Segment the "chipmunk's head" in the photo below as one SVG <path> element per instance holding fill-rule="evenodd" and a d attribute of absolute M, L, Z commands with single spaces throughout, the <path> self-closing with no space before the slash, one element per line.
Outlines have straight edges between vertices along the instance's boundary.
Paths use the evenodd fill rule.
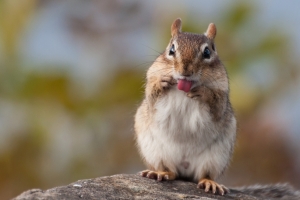
<path fill-rule="evenodd" d="M 183 32 L 181 30 L 181 19 L 176 19 L 173 23 L 171 27 L 171 33 L 172 37 L 168 46 L 165 53 L 168 62 L 172 63 L 174 67 L 174 78 L 178 80 L 178 84 L 181 80 L 189 82 L 185 84 L 190 84 L 190 88 L 194 85 L 206 84 L 203 82 L 212 82 L 212 79 L 216 80 L 218 77 L 222 78 L 226 77 L 225 83 L 227 80 L 227 75 L 224 67 L 220 61 L 215 47 L 214 40 L 217 32 L 216 27 L 213 23 L 209 24 L 208 28 L 204 34 L 198 34 Z"/>

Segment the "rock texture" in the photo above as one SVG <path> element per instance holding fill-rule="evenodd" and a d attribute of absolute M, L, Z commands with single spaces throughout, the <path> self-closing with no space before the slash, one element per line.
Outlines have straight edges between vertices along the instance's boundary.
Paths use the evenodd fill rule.
<path fill-rule="evenodd" d="M 145 178 L 143 178 L 138 175 L 129 175 L 123 174 L 121 175 L 117 175 L 84 180 L 80 180 L 65 186 L 57 187 L 44 191 L 40 189 L 32 189 L 21 194 L 13 200 L 45 200 L 43 199 L 52 200 L 77 200 L 120 199 L 181 199 L 216 200 L 214 199 L 223 200 L 254 200 L 267 199 L 274 200 L 278 199 L 291 200 L 300 200 L 300 192 L 293 190 L 290 186 L 283 184 L 264 186 L 253 186 L 242 188 L 231 189 L 231 193 L 224 196 L 209 194 L 200 189 L 197 189 L 195 183 L 180 181 L 169 181 L 159 182 Z"/>

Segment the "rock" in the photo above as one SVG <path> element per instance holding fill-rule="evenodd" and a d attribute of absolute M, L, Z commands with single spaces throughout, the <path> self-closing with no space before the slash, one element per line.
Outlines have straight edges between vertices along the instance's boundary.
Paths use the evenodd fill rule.
<path fill-rule="evenodd" d="M 174 181 L 167 181 L 159 182 L 141 177 L 138 175 L 132 175 L 122 174 L 120 175 L 116 175 L 78 181 L 65 186 L 56 187 L 48 190 L 34 189 L 29 190 L 17 196 L 14 200 L 58 200 L 56 199 L 66 200 L 111 199 L 180 199 L 217 200 L 224 200 L 228 199 L 232 200 L 236 199 L 247 200 L 254 200 L 267 199 L 274 200 L 278 199 L 293 200 L 300 200 L 300 192 L 292 189 L 289 185 L 283 184 L 260 186 L 259 185 L 242 188 L 232 188 L 230 193 L 223 196 L 206 193 L 201 189 L 196 188 L 196 183 L 188 182 L 178 180 Z"/>

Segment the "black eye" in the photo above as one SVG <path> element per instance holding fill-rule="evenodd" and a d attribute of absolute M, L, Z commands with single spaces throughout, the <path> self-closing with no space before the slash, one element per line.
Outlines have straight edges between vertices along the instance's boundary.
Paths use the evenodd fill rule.
<path fill-rule="evenodd" d="M 173 43 L 169 52 L 169 56 L 170 55 L 174 56 L 175 54 L 175 47 Z"/>
<path fill-rule="evenodd" d="M 210 58 L 210 53 L 211 55 L 210 49 L 209 51 L 208 47 L 206 47 L 203 52 L 203 58 L 208 59 Z"/>

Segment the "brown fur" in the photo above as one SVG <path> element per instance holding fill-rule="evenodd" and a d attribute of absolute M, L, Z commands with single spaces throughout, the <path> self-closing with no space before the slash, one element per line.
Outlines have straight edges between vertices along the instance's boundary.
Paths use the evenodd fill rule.
<path fill-rule="evenodd" d="M 214 39 L 217 31 L 215 24 L 210 24 L 205 34 L 200 34 L 186 33 L 181 31 L 181 19 L 176 19 L 171 27 L 171 33 L 172 37 L 169 44 L 164 53 L 157 58 L 147 72 L 147 81 L 145 91 L 145 98 L 136 115 L 135 122 L 135 129 L 139 148 L 145 162 L 149 170 L 142 171 L 142 176 L 159 180 L 172 180 L 178 177 L 193 180 L 197 177 L 199 187 L 205 189 L 206 192 L 210 190 L 214 193 L 217 191 L 221 194 L 228 192 L 227 188 L 214 182 L 214 179 L 221 175 L 227 167 L 232 154 L 235 140 L 236 128 L 235 120 L 229 97 L 229 87 L 227 73 L 224 66 L 220 60 L 215 49 Z M 183 105 L 185 109 L 190 103 L 194 105 L 195 109 L 205 113 L 209 113 L 207 119 L 210 122 L 202 126 L 207 126 L 206 135 L 198 141 L 200 145 L 208 146 L 202 152 L 210 152 L 210 149 L 220 149 L 225 148 L 227 152 L 219 152 L 219 150 L 214 150 L 213 154 L 221 155 L 215 165 L 209 165 L 211 160 L 204 164 L 211 167 L 208 168 L 201 168 L 203 161 L 201 156 L 201 162 L 198 162 L 198 153 L 195 159 L 182 158 L 182 161 L 177 164 L 188 170 L 193 160 L 197 160 L 197 164 L 200 172 L 194 172 L 192 177 L 183 176 L 176 168 L 180 166 L 169 165 L 172 160 L 177 158 L 177 155 L 172 155 L 172 159 L 164 158 L 164 162 L 159 156 L 160 150 L 156 148 L 152 149 L 151 152 L 145 150 L 162 140 L 162 135 L 156 135 L 152 131 L 162 134 L 171 134 L 161 132 L 156 128 L 159 122 L 155 121 L 155 115 L 160 112 L 156 106 L 158 101 L 173 96 L 166 96 L 170 90 L 178 89 L 174 87 L 180 79 L 187 79 L 193 82 L 193 87 L 186 94 L 186 98 L 190 98 L 196 101 Z M 183 152 L 185 150 L 182 146 L 187 145 L 187 138 L 194 137 L 193 134 L 185 133 L 185 128 L 170 140 L 165 141 L 166 149 L 169 142 L 182 147 Z M 163 120 L 167 127 L 171 126 L 170 120 L 175 118 L 168 117 Z M 145 155 L 155 158 L 152 164 L 147 161 Z M 204 55 L 206 47 L 210 53 L 208 57 Z M 188 143 L 189 148 L 196 149 L 199 146 L 192 146 Z M 185 99 L 181 92 L 177 97 Z M 169 113 L 161 116 L 175 115 Z M 169 133 L 169 128 L 163 130 Z M 212 132 L 212 128 L 219 131 Z M 205 143 L 206 136 L 209 142 Z M 144 150 L 144 155 L 140 150 Z"/>

